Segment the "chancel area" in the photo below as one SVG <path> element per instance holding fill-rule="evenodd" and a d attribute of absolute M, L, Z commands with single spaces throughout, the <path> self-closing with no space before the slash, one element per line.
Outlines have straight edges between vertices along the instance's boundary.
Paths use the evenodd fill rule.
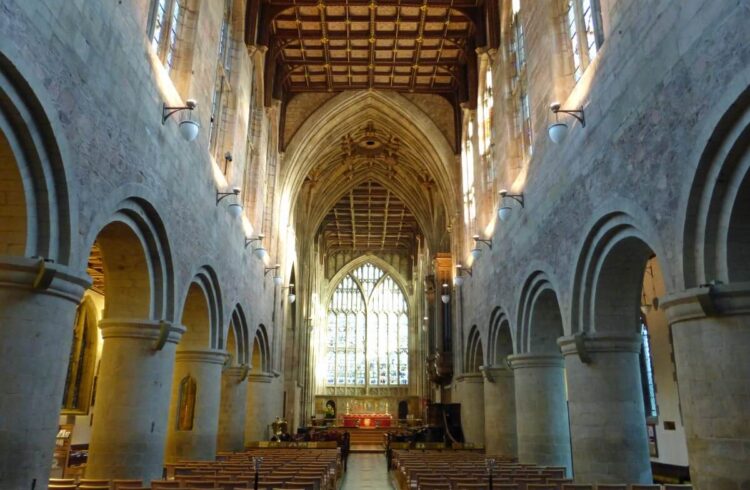
<path fill-rule="evenodd" d="M 742 490 L 750 489 L 750 70 L 750 4 L 742 0 L 78 0 L 0 0 L 0 490 L 240 489 L 357 490 Z"/>

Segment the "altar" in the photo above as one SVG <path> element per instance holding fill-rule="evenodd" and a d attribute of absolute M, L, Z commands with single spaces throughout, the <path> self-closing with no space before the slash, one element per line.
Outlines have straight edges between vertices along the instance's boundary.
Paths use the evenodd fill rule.
<path fill-rule="evenodd" d="M 344 427 L 374 428 L 379 427 L 391 427 L 392 423 L 392 416 L 389 414 L 379 414 L 375 413 L 369 414 L 357 413 L 359 414 L 347 414 L 343 416 L 343 423 Z"/>

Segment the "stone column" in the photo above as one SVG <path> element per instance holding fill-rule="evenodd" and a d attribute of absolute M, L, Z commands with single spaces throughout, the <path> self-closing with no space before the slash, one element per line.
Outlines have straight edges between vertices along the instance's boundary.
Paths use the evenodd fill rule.
<path fill-rule="evenodd" d="M 660 306 L 666 313 L 671 326 L 681 405 L 686 434 L 692 482 L 696 490 L 750 488 L 750 362 L 747 351 L 750 344 L 750 283 L 695 288 L 663 299 Z"/>
<path fill-rule="evenodd" d="M 577 483 L 636 483 L 649 484 L 653 482 L 649 455 L 640 371 L 639 356 L 641 341 L 640 335 L 622 335 L 595 334 L 584 336 L 578 335 L 563 337 L 558 340 L 565 360 L 568 393 L 574 476 Z"/>
<path fill-rule="evenodd" d="M 571 475 L 571 455 L 568 413 L 565 389 L 565 375 L 562 357 L 558 355 L 540 354 L 516 354 L 508 357 L 514 373 L 519 461 L 523 463 L 532 463 L 547 466 L 563 466 L 567 468 L 567 474 Z"/>
<path fill-rule="evenodd" d="M 513 371 L 508 366 L 482 366 L 481 370 L 484 375 L 484 394 L 485 438 L 486 454 L 516 458 L 518 454 L 517 448 L 516 409 L 514 381 Z"/>
<path fill-rule="evenodd" d="M 244 438 L 247 397 L 247 384 L 245 380 L 248 373 L 248 366 L 226 368 L 222 373 L 221 400 L 219 420 L 219 428 L 217 446 L 218 451 L 240 451 L 244 449 Z"/>
<path fill-rule="evenodd" d="M 455 382 L 457 383 L 459 400 L 461 404 L 461 422 L 465 441 L 480 446 L 485 445 L 485 416 L 484 393 L 484 383 L 482 373 L 468 373 L 457 376 Z"/>
<path fill-rule="evenodd" d="M 215 460 L 219 417 L 219 405 L 221 397 L 221 378 L 222 368 L 227 356 L 226 350 L 186 350 L 177 352 L 172 387 L 167 444 L 166 462 L 170 463 L 182 460 Z M 180 400 L 180 383 L 187 376 L 192 377 L 196 384 L 196 392 L 192 426 L 192 430 L 178 430 L 178 416 Z"/>
<path fill-rule="evenodd" d="M 245 430 L 245 442 L 264 441 L 270 438 L 267 428 L 279 414 L 270 413 L 274 405 L 270 399 L 271 383 L 273 379 L 273 375 L 265 373 L 251 374 L 247 376 L 247 396 Z"/>
<path fill-rule="evenodd" d="M 171 381 L 174 365 L 176 346 L 185 330 L 182 326 L 147 320 L 136 321 L 104 319 L 100 323 L 103 340 L 102 354 L 98 377 L 89 455 L 86 470 L 86 478 L 119 479 L 141 479 L 148 481 L 161 478 L 164 458 L 164 448 L 169 410 Z M 164 347 L 156 349 L 162 341 Z"/>
<path fill-rule="evenodd" d="M 73 328 L 77 306 L 91 280 L 75 275 L 63 265 L 46 263 L 40 275 L 40 261 L 24 258 L 4 257 L 0 263 L 0 489 L 46 489 L 50 472 L 73 333 Z"/>

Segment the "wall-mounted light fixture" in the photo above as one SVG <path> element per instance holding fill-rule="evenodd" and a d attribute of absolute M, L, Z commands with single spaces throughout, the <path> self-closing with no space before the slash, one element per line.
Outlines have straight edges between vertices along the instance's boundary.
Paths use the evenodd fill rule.
<path fill-rule="evenodd" d="M 520 204 L 523 209 L 524 207 L 524 193 L 516 194 L 511 194 L 505 189 L 499 191 L 500 198 L 500 207 L 498 210 L 498 216 L 501 221 L 506 221 L 509 219 L 512 209 L 509 205 L 505 205 L 504 202 L 506 198 L 514 200 Z"/>
<path fill-rule="evenodd" d="M 273 276 L 274 285 L 279 286 L 283 285 L 283 277 L 281 277 L 278 273 Z M 277 271 L 281 268 L 280 264 L 277 264 L 272 267 L 268 267 L 264 268 L 264 276 L 268 274 L 271 271 Z"/>
<path fill-rule="evenodd" d="M 234 187 L 231 192 L 221 192 L 217 191 L 216 196 L 216 202 L 217 206 L 224 199 L 230 196 L 239 196 L 241 189 L 238 187 Z M 241 204 L 237 202 L 233 202 L 228 205 L 227 210 L 232 218 L 238 218 L 241 214 L 243 209 Z"/>
<path fill-rule="evenodd" d="M 559 121 L 558 116 L 559 113 L 563 113 L 568 114 L 576 118 L 580 122 L 582 127 L 586 127 L 584 111 L 582 107 L 576 110 L 572 109 L 561 109 L 560 102 L 555 102 L 550 105 L 550 109 L 555 115 L 555 123 L 548 125 L 548 133 L 550 140 L 556 144 L 561 143 L 566 137 L 569 129 L 567 123 Z"/>
<path fill-rule="evenodd" d="M 227 151 L 224 156 L 224 172 L 223 170 L 224 175 L 226 175 L 228 168 L 228 164 L 233 161 L 233 156 L 231 152 Z"/>
<path fill-rule="evenodd" d="M 179 129 L 181 134 L 186 141 L 193 141 L 197 136 L 199 132 L 199 123 L 191 119 L 192 112 L 197 106 L 197 102 L 193 99 L 188 99 L 185 106 L 167 106 L 167 104 L 163 102 L 162 123 L 164 125 L 167 119 L 176 113 L 185 110 L 190 111 L 188 118 L 179 122 Z"/>
<path fill-rule="evenodd" d="M 447 283 L 442 283 L 443 292 L 441 296 L 441 300 L 444 304 L 448 304 L 450 302 L 450 298 L 449 287 Z"/>
<path fill-rule="evenodd" d="M 282 287 L 282 290 L 287 289 L 289 290 L 288 295 L 288 300 L 290 304 L 294 303 L 296 299 L 296 295 L 294 291 L 294 284 L 292 283 L 291 282 L 289 286 Z"/>
<path fill-rule="evenodd" d="M 474 260 L 478 260 L 482 253 L 482 251 L 479 247 L 479 243 L 483 243 L 488 246 L 491 251 L 492 247 L 492 239 L 481 239 L 479 235 L 475 235 L 472 237 L 475 242 L 475 247 L 471 250 L 471 254 Z"/>
<path fill-rule="evenodd" d="M 464 279 L 464 274 L 467 274 L 468 276 L 472 276 L 472 268 L 465 268 L 460 264 L 456 264 L 456 274 L 454 277 L 454 285 L 458 287 L 462 286 Z"/>
<path fill-rule="evenodd" d="M 259 243 L 258 247 L 253 249 L 253 254 L 258 258 L 264 261 L 268 257 L 268 253 L 261 243 Z M 261 242 L 264 238 L 264 234 L 260 234 L 256 237 L 245 238 L 245 249 L 251 244 L 255 242 Z"/>

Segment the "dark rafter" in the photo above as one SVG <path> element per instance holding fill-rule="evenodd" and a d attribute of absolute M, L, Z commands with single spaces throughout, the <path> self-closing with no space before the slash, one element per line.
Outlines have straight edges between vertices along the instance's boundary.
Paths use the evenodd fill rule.
<path fill-rule="evenodd" d="M 440 95 L 447 99 L 458 113 L 459 104 L 466 103 L 473 108 L 475 101 L 477 76 L 476 47 L 499 48 L 499 17 L 497 1 L 473 0 L 249 0 L 246 15 L 246 44 L 267 47 L 265 74 L 265 102 L 269 107 L 273 98 L 281 100 L 284 106 L 295 94 L 314 92 L 338 92 L 346 90 L 376 89 Z"/>

